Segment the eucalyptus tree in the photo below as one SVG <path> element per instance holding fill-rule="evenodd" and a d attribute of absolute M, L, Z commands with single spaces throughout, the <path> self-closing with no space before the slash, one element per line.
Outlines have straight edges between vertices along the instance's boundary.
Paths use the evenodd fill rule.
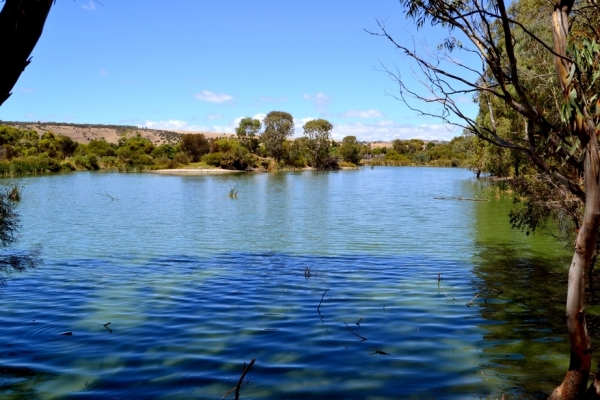
<path fill-rule="evenodd" d="M 189 157 L 192 162 L 196 162 L 200 160 L 202 156 L 209 153 L 210 147 L 209 142 L 203 134 L 184 134 L 179 145 L 179 150 L 185 153 Z"/>
<path fill-rule="evenodd" d="M 355 164 L 359 164 L 361 157 L 361 147 L 355 136 L 347 136 L 342 139 L 342 143 L 338 151 L 339 155 L 342 157 L 343 161 L 349 162 Z"/>
<path fill-rule="evenodd" d="M 240 121 L 238 126 L 236 129 L 236 133 L 237 137 L 240 142 L 246 149 L 252 153 L 255 152 L 259 145 L 259 133 L 261 128 L 261 124 L 260 120 L 249 117 L 245 117 Z"/>
<path fill-rule="evenodd" d="M 557 0 L 553 3 L 522 0 L 514 4 L 533 4 L 529 8 L 536 14 L 535 26 L 530 19 L 518 13 L 516 6 L 509 9 L 503 0 L 448 1 L 444 0 L 400 0 L 407 17 L 420 27 L 427 23 L 448 31 L 448 35 L 435 52 L 416 49 L 411 40 L 410 45 L 396 40 L 383 23 L 379 22 L 380 30 L 371 33 L 386 38 L 409 59 L 413 61 L 421 76 L 416 80 L 425 84 L 420 88 L 414 88 L 413 82 L 392 71 L 388 71 L 398 84 L 399 98 L 409 107 L 421 113 L 461 127 L 491 144 L 521 153 L 536 169 L 584 203 L 580 228 L 576 238 L 573 258 L 569 268 L 566 310 L 567 329 L 570 341 L 570 363 L 564 380 L 550 395 L 550 399 L 579 399 L 585 397 L 592 357 L 592 347 L 587 328 L 585 313 L 585 293 L 586 273 L 591 263 L 600 225 L 600 161 L 598 145 L 598 128 L 600 121 L 600 103 L 597 97 L 600 92 L 600 32 L 597 27 L 600 4 L 596 1 Z M 494 107 L 488 107 L 490 111 L 488 118 L 471 117 L 461 107 L 460 96 L 473 95 L 481 102 L 499 102 L 506 110 L 515 133 L 505 136 L 494 117 Z M 531 73 L 520 55 L 528 49 L 519 47 L 533 42 L 542 59 L 552 66 L 552 79 Z M 586 392 L 592 398 L 600 398 L 600 373 Z M 474 56 L 479 64 L 460 61 Z M 437 104 L 436 110 L 428 109 L 427 104 Z M 422 101 L 422 106 L 415 106 L 415 99 Z M 464 58 L 450 54 L 459 51 Z M 541 32 L 553 38 L 548 40 Z"/>
<path fill-rule="evenodd" d="M 262 141 L 268 154 L 278 161 L 280 161 L 283 155 L 284 148 L 283 144 L 287 138 L 293 136 L 294 132 L 294 123 L 292 115 L 286 112 L 278 111 L 270 111 L 263 120 L 264 127 L 264 131 L 262 135 Z"/>
<path fill-rule="evenodd" d="M 304 131 L 304 135 L 307 139 L 307 146 L 312 158 L 314 167 L 319 168 L 323 168 L 328 167 L 329 152 L 332 138 L 331 133 L 333 126 L 330 122 L 324 119 L 317 119 L 306 122 L 303 127 Z"/>
<path fill-rule="evenodd" d="M 11 91 L 21 74 L 31 61 L 30 55 L 42 33 L 46 19 L 55 0 L 5 0 L 0 16 L 0 55 L 2 59 L 2 71 L 0 75 L 0 106 L 10 97 Z"/>

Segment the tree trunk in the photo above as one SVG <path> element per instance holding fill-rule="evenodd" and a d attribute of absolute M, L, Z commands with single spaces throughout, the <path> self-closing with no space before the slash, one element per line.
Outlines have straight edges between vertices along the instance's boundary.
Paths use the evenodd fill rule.
<path fill-rule="evenodd" d="M 0 15 L 0 57 L 2 61 L 2 72 L 0 76 L 0 106 L 6 101 L 11 94 L 12 89 L 23 71 L 30 62 L 30 55 L 42 33 L 46 19 L 54 0 L 6 0 Z"/>
<path fill-rule="evenodd" d="M 561 385 L 554 390 L 548 399 L 555 400 L 566 400 L 583 399 L 585 395 L 591 363 L 591 341 L 588 334 L 585 316 L 585 286 L 587 273 L 594 250 L 600 224 L 600 183 L 598 147 L 597 137 L 594 129 L 591 133 L 588 129 L 589 139 L 587 144 L 584 165 L 584 175 L 586 199 L 583 222 L 576 240 L 574 256 L 569 270 L 566 315 L 568 331 L 571 346 L 570 351 L 570 362 L 569 369 Z M 592 385 L 590 392 L 595 393 Z"/>

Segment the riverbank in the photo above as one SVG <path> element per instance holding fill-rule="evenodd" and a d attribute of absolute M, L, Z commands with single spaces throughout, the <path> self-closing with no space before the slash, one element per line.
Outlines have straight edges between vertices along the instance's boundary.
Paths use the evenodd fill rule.
<path fill-rule="evenodd" d="M 213 168 L 214 169 L 198 168 L 185 168 L 181 169 L 165 169 L 151 170 L 147 172 L 164 175 L 217 175 L 237 173 L 242 173 L 247 172 L 242 170 L 229 170 Z"/>

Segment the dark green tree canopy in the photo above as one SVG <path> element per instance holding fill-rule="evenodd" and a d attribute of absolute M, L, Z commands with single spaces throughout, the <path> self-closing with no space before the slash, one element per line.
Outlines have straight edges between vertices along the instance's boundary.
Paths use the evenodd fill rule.
<path fill-rule="evenodd" d="M 236 134 L 241 144 L 252 153 L 255 151 L 259 144 L 259 134 L 261 127 L 261 123 L 258 119 L 254 119 L 250 117 L 244 117 L 240 122 L 236 130 Z"/>
<path fill-rule="evenodd" d="M 343 160 L 354 164 L 358 164 L 361 158 L 361 147 L 355 136 L 347 136 L 342 139 L 342 143 L 339 149 L 339 153 Z"/>
<path fill-rule="evenodd" d="M 264 131 L 262 135 L 262 141 L 268 154 L 273 157 L 278 161 L 282 159 L 284 148 L 283 144 L 287 138 L 288 138 L 294 135 L 294 123 L 292 115 L 286 112 L 280 111 L 272 111 L 263 119 Z"/>
<path fill-rule="evenodd" d="M 199 161 L 202 156 L 209 153 L 210 148 L 210 144 L 203 134 L 185 134 L 182 139 L 179 145 L 179 149 L 189 157 L 191 161 L 195 162 Z"/>
<path fill-rule="evenodd" d="M 313 167 L 318 168 L 325 168 L 329 166 L 329 152 L 331 145 L 331 133 L 333 126 L 330 122 L 324 119 L 317 119 L 306 122 L 303 127 L 304 131 L 304 135 L 307 139 L 307 147 L 311 154 L 312 158 Z"/>

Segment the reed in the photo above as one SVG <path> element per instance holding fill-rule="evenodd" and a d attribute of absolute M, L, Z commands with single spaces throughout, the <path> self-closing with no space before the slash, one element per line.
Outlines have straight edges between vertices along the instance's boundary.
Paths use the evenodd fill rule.
<path fill-rule="evenodd" d="M 231 187 L 229 191 L 229 198 L 233 199 L 237 199 L 238 195 L 239 188 L 238 185 L 234 185 L 236 186 Z"/>

